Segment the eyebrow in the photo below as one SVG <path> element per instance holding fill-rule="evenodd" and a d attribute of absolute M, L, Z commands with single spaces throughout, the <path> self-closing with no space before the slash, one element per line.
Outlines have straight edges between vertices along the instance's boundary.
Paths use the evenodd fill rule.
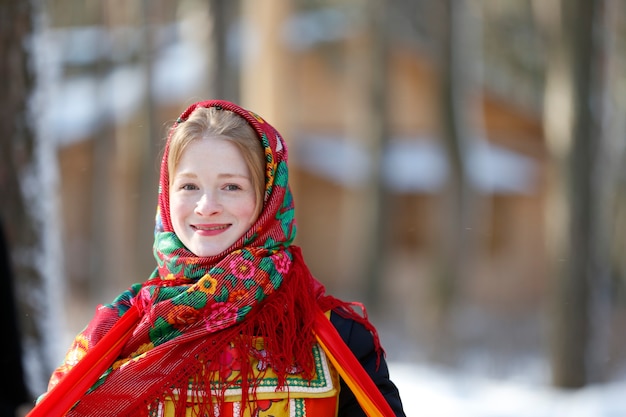
<path fill-rule="evenodd" d="M 238 178 L 242 179 L 251 180 L 251 177 L 248 175 L 236 173 L 220 173 L 219 175 L 218 173 L 218 178 L 228 179 L 233 178 Z M 198 178 L 198 174 L 191 172 L 181 172 L 174 175 L 174 178 L 178 177 L 193 178 Z"/>
<path fill-rule="evenodd" d="M 222 174 L 218 174 L 218 178 L 233 178 L 250 179 L 250 176 L 244 174 L 230 173 L 220 173 Z"/>

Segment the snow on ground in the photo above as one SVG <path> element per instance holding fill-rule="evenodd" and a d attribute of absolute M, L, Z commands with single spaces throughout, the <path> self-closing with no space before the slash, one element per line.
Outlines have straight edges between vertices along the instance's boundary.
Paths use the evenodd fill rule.
<path fill-rule="evenodd" d="M 407 416 L 415 417 L 626 417 L 626 380 L 570 391 L 557 390 L 548 386 L 512 381 L 490 379 L 447 371 L 428 366 L 395 362 L 390 362 L 389 367 L 392 380 L 398 386 Z"/>

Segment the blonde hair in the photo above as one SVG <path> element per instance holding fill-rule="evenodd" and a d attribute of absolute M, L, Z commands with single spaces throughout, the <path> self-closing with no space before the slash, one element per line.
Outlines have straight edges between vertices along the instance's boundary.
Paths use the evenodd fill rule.
<path fill-rule="evenodd" d="M 264 151 L 257 133 L 244 118 L 231 111 L 212 107 L 208 108 L 200 107 L 192 112 L 187 120 L 177 125 L 171 135 L 167 160 L 169 179 L 173 177 L 181 157 L 188 144 L 196 140 L 216 138 L 230 140 L 238 147 L 250 172 L 256 198 L 256 214 L 260 213 L 263 203 L 263 198 L 265 186 L 265 162 Z"/>

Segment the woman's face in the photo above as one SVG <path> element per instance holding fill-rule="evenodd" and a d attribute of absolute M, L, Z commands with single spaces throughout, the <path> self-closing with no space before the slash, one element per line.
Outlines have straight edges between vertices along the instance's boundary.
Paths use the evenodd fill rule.
<path fill-rule="evenodd" d="M 217 138 L 211 138 L 191 141 L 182 154 L 173 176 L 170 180 L 170 213 L 174 231 L 185 246 L 196 255 L 202 257 L 218 255 L 227 249 L 234 243 L 252 226 L 257 216 L 255 209 L 256 198 L 249 170 L 237 146 L 229 140 Z"/>

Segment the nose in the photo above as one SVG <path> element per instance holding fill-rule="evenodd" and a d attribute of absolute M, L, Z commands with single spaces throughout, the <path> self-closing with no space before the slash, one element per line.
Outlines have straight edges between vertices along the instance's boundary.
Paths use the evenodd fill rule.
<path fill-rule="evenodd" d="M 222 206 L 214 192 L 207 192 L 202 194 L 195 207 L 196 214 L 203 216 L 207 216 L 218 213 L 222 210 Z"/>

